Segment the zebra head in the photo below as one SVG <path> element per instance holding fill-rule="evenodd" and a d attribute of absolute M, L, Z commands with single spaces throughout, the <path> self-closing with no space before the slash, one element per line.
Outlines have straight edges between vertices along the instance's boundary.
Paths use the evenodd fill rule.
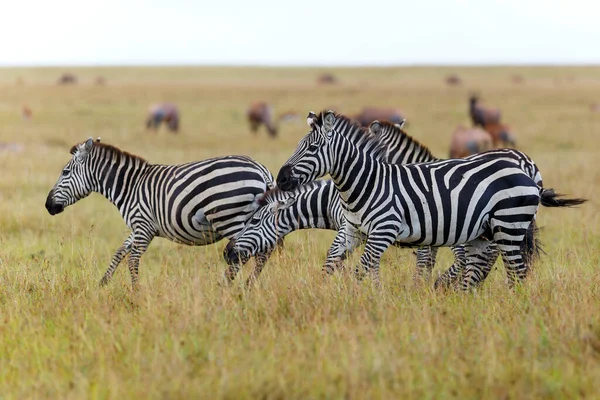
<path fill-rule="evenodd" d="M 242 265 L 246 263 L 250 257 L 269 253 L 274 250 L 279 240 L 292 231 L 293 227 L 289 224 L 283 223 L 282 213 L 296 202 L 296 196 L 286 196 L 284 192 L 279 191 L 277 196 L 268 194 L 259 200 L 262 203 L 257 210 L 246 224 L 243 230 L 238 233 L 234 238 L 230 240 L 224 251 L 224 257 L 226 262 L 230 265 Z"/>
<path fill-rule="evenodd" d="M 287 191 L 294 190 L 299 186 L 323 176 L 329 172 L 332 160 L 329 145 L 332 135 L 334 126 L 336 122 L 336 114 L 332 111 L 323 112 L 319 118 L 314 112 L 310 112 L 307 118 L 307 122 L 311 130 L 305 137 L 300 140 L 294 153 L 282 167 L 279 172 L 277 179 L 277 186 L 281 189 Z"/>
<path fill-rule="evenodd" d="M 90 153 L 95 143 L 91 137 L 86 141 L 76 145 L 71 150 L 72 158 L 63 169 L 56 183 L 49 193 L 46 200 L 45 206 L 49 213 L 53 215 L 60 213 L 68 206 L 73 204 L 79 200 L 88 196 L 93 191 L 93 183 L 88 162 Z"/>

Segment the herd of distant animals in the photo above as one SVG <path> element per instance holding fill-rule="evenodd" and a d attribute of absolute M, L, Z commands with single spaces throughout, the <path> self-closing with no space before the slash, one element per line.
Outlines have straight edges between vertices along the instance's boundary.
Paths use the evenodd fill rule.
<path fill-rule="evenodd" d="M 101 280 L 102 286 L 109 282 L 118 266 L 127 255 L 133 288 L 137 285 L 140 258 L 156 236 L 187 245 L 205 245 L 228 239 L 223 255 L 228 265 L 225 275 L 228 282 L 234 279 L 242 266 L 253 256 L 257 264 L 246 284 L 251 285 L 259 276 L 271 253 L 287 234 L 299 229 L 316 228 L 336 230 L 337 234 L 327 254 L 323 270 L 328 275 L 343 267 L 344 260 L 360 243 L 365 243 L 365 249 L 354 272 L 358 280 L 369 274 L 379 286 L 379 261 L 389 245 L 417 248 L 416 279 L 430 278 L 438 247 L 451 247 L 455 258 L 454 264 L 435 281 L 435 287 L 469 289 L 477 287 L 485 280 L 498 256 L 502 258 L 511 287 L 526 277 L 539 251 L 535 218 L 540 204 L 546 207 L 568 207 L 582 204 L 586 199 L 565 199 L 543 184 L 541 173 L 533 160 L 518 150 L 505 148 L 481 152 L 464 158 L 437 159 L 428 149 L 403 130 L 404 119 L 397 123 L 375 120 L 365 125 L 332 110 L 317 114 L 310 112 L 307 119 L 310 130 L 281 169 L 276 180 L 266 167 L 247 156 L 226 156 L 178 165 L 154 165 L 142 158 L 91 138 L 71 148 L 71 157 L 46 199 L 45 208 L 53 216 L 93 192 L 101 193 L 118 208 L 131 232 L 117 250 Z M 500 124 L 500 112 L 480 105 L 475 97 L 470 100 L 470 112 L 474 125 L 486 127 Z M 178 127 L 179 115 L 175 106 L 150 109 L 146 126 L 154 128 L 161 122 Z M 500 131 L 497 139 L 510 144 L 511 137 Z M 328 174 L 332 177 L 329 181 L 316 180 Z"/>

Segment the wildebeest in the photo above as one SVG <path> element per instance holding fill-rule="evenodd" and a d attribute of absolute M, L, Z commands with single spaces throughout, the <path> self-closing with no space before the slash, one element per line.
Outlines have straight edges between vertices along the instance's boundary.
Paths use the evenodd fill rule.
<path fill-rule="evenodd" d="M 367 127 L 375 120 L 383 121 L 387 121 L 396 124 L 400 124 L 406 119 L 403 115 L 398 109 L 392 108 L 387 108 L 365 107 L 361 112 L 351 117 L 353 119 L 360 123 L 362 126 Z"/>
<path fill-rule="evenodd" d="M 74 74 L 70 73 L 63 73 L 59 78 L 57 82 L 60 85 L 68 85 L 72 84 L 73 85 L 77 83 L 77 78 Z"/>
<path fill-rule="evenodd" d="M 273 107 L 267 103 L 263 101 L 257 101 L 252 103 L 249 107 L 247 111 L 247 118 L 250 124 L 250 128 L 252 133 L 256 134 L 258 129 L 260 125 L 264 125 L 268 132 L 271 137 L 277 137 L 277 128 L 275 124 L 273 111 Z"/>
<path fill-rule="evenodd" d="M 336 77 L 333 74 L 329 73 L 323 73 L 325 74 L 321 74 L 318 78 L 318 83 L 321 84 L 336 84 L 338 81 Z"/>
<path fill-rule="evenodd" d="M 469 110 L 470 116 L 474 126 L 479 126 L 483 127 L 488 124 L 499 123 L 501 115 L 499 110 L 495 108 L 485 107 L 479 104 L 479 98 L 475 95 L 471 95 L 469 102 Z"/>
<path fill-rule="evenodd" d="M 177 133 L 179 129 L 180 119 L 180 115 L 176 105 L 169 103 L 164 103 L 162 104 L 156 104 L 150 107 L 146 121 L 146 125 L 147 129 L 152 129 L 156 130 L 164 120 L 170 131 L 174 133 Z"/>
<path fill-rule="evenodd" d="M 515 147 L 516 143 L 515 137 L 511 130 L 510 126 L 506 124 L 500 123 L 489 123 L 484 126 L 484 128 L 491 136 L 494 148 L 509 147 Z"/>
<path fill-rule="evenodd" d="M 446 77 L 446 83 L 451 86 L 457 86 L 462 84 L 462 81 L 460 77 L 456 74 L 451 74 Z"/>
<path fill-rule="evenodd" d="M 481 152 L 491 150 L 493 146 L 492 136 L 486 131 L 478 127 L 468 128 L 462 125 L 459 125 L 454 132 L 451 140 L 449 158 L 461 158 Z"/>

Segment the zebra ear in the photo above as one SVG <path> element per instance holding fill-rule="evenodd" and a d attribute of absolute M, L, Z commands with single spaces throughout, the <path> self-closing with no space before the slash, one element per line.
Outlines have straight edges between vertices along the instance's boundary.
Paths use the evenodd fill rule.
<path fill-rule="evenodd" d="M 406 119 L 404 119 L 399 123 L 394 125 L 398 128 L 401 129 L 403 129 L 406 122 Z"/>
<path fill-rule="evenodd" d="M 307 118 L 307 123 L 311 129 L 314 129 L 316 124 L 317 119 L 317 115 L 314 112 L 310 111 Z"/>
<path fill-rule="evenodd" d="M 372 122 L 369 127 L 370 132 L 374 135 L 379 135 L 381 131 L 381 125 L 379 121 L 377 120 L 376 120 Z"/>
<path fill-rule="evenodd" d="M 335 123 L 336 119 L 335 113 L 330 110 L 324 115 L 323 120 L 324 120 L 323 129 L 326 133 L 332 130 Z"/>
<path fill-rule="evenodd" d="M 273 209 L 273 213 L 277 213 L 279 211 L 284 210 L 295 204 L 296 200 L 296 198 L 295 197 L 291 197 L 283 200 L 279 200 L 276 204 Z"/>
<path fill-rule="evenodd" d="M 90 137 L 84 144 L 84 150 L 87 152 L 91 151 L 91 150 L 93 146 L 94 141 L 92 137 Z"/>

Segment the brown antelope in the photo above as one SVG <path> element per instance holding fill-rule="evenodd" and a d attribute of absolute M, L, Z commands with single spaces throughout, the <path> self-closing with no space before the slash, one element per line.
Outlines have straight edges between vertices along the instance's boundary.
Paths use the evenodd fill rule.
<path fill-rule="evenodd" d="M 180 117 L 178 109 L 175 105 L 168 103 L 161 104 L 156 104 L 150 107 L 148 113 L 146 120 L 146 128 L 156 130 L 164 120 L 170 131 L 174 133 L 177 133 L 179 129 Z"/>
<path fill-rule="evenodd" d="M 396 124 L 401 124 L 405 119 L 402 114 L 398 109 L 392 108 L 385 108 L 365 107 L 360 113 L 350 117 L 358 122 L 363 126 L 367 127 L 375 120 L 383 121 L 387 121 Z"/>
<path fill-rule="evenodd" d="M 273 108 L 268 103 L 261 101 L 257 101 L 252 103 L 249 107 L 247 111 L 247 118 L 250 124 L 250 128 L 252 133 L 256 134 L 258 129 L 260 125 L 264 125 L 268 132 L 271 137 L 277 137 L 277 128 L 275 124 L 273 113 Z"/>
<path fill-rule="evenodd" d="M 458 86 L 462 84 L 462 79 L 456 74 L 452 74 L 447 76 L 445 82 L 450 86 Z"/>
<path fill-rule="evenodd" d="M 72 84 L 73 85 L 77 83 L 77 78 L 74 74 L 68 73 L 64 73 L 64 74 L 60 76 L 57 82 L 60 85 L 68 85 Z"/>
<path fill-rule="evenodd" d="M 449 157 L 452 158 L 460 158 L 464 157 L 492 149 L 493 144 L 491 135 L 486 131 L 478 127 L 470 128 L 461 125 L 457 127 L 452 136 Z"/>
<path fill-rule="evenodd" d="M 476 95 L 472 95 L 469 100 L 469 110 L 470 116 L 474 126 L 479 126 L 483 127 L 488 124 L 499 123 L 501 115 L 499 109 L 493 108 L 485 107 L 479 104 L 479 100 Z"/>
<path fill-rule="evenodd" d="M 338 82 L 336 77 L 332 74 L 330 73 L 326 73 L 319 76 L 317 82 L 320 84 L 326 85 L 331 84 L 335 84 Z"/>
<path fill-rule="evenodd" d="M 484 129 L 490 134 L 492 139 L 493 145 L 496 148 L 511 147 L 515 147 L 516 143 L 514 136 L 511 130 L 510 126 L 500 123 L 489 123 L 484 126 Z"/>

